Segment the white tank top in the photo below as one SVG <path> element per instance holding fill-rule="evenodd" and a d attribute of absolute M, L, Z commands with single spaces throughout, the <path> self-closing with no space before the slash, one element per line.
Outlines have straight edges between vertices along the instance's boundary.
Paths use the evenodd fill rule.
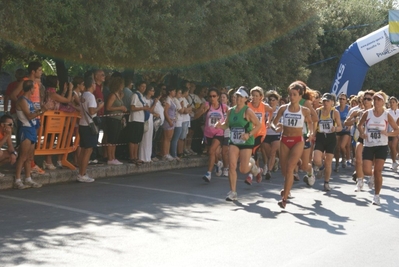
<path fill-rule="evenodd" d="M 394 110 L 390 109 L 388 109 L 389 114 L 391 115 L 395 122 L 396 122 L 399 117 L 399 109 Z M 388 124 L 388 132 L 389 132 L 393 131 L 392 127 Z"/>
<path fill-rule="evenodd" d="M 300 106 L 300 110 L 297 112 L 290 112 L 289 109 L 290 105 L 289 104 L 286 108 L 286 109 L 283 114 L 283 126 L 287 127 L 298 128 L 304 128 L 305 119 L 303 114 L 302 111 L 302 106 Z"/>
<path fill-rule="evenodd" d="M 366 138 L 364 141 L 364 146 L 369 147 L 379 146 L 383 146 L 388 145 L 388 136 L 381 134 L 382 129 L 383 130 L 387 130 L 388 128 L 388 111 L 384 110 L 384 111 L 381 116 L 377 117 L 374 114 L 373 109 L 370 109 L 366 111 L 368 112 L 366 121 L 365 126 L 365 130 Z"/>
<path fill-rule="evenodd" d="M 267 132 L 266 136 L 269 135 L 279 135 L 282 133 L 276 132 L 270 127 L 268 129 L 267 127 Z M 278 106 L 274 112 L 273 112 L 271 121 L 273 121 L 277 114 L 278 108 Z M 267 119 L 269 115 L 269 114 L 267 111 L 266 116 Z M 282 119 L 284 118 L 280 118 L 279 122 L 282 123 Z"/>

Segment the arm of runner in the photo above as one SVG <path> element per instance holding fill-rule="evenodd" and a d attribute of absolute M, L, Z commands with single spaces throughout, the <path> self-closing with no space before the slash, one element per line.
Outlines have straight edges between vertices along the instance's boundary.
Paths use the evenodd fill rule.
<path fill-rule="evenodd" d="M 283 127 L 279 122 L 282 115 L 286 108 L 286 105 L 282 105 L 278 110 L 276 115 L 272 121 L 271 124 L 271 129 L 275 131 L 276 132 L 281 132 Z"/>
<path fill-rule="evenodd" d="M 381 131 L 381 134 L 383 134 L 387 136 L 393 137 L 398 135 L 399 133 L 399 128 L 392 116 L 389 113 L 388 115 L 388 122 L 390 126 L 391 126 L 393 130 L 392 132 L 388 132 L 385 130 Z"/>
<path fill-rule="evenodd" d="M 364 140 L 365 134 L 364 124 L 367 118 L 368 114 L 368 112 L 364 112 L 360 120 L 358 125 L 359 137 L 363 138 Z"/>

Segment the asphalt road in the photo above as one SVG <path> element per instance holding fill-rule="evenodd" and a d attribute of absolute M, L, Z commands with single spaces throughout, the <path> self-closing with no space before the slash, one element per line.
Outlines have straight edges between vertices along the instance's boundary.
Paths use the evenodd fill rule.
<path fill-rule="evenodd" d="M 354 193 L 354 184 L 350 176 L 351 168 L 334 173 L 331 182 L 332 192 L 322 192 L 323 184 L 321 179 L 312 188 L 307 187 L 302 181 L 296 182 L 292 191 L 293 198 L 284 211 L 277 205 L 283 181 L 280 172 L 274 173 L 271 180 L 249 186 L 243 183 L 245 177 L 241 175 L 238 182 L 238 202 L 226 202 L 224 198 L 229 190 L 227 178 L 213 175 L 211 183 L 207 185 L 201 178 L 205 168 L 196 168 L 101 179 L 91 184 L 74 183 L 50 185 L 37 189 L 0 191 L 0 266 L 225 266 L 398 266 L 399 255 L 399 177 L 387 168 L 383 173 L 385 178 L 381 198 L 381 206 L 371 206 L 372 194 L 366 185 L 363 192 Z"/>

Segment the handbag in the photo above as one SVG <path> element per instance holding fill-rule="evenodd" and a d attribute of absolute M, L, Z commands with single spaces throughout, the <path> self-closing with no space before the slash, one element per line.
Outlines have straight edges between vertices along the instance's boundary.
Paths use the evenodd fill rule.
<path fill-rule="evenodd" d="M 93 118 L 92 119 L 92 120 L 96 126 L 97 126 L 101 125 L 102 121 L 103 120 L 99 117 L 97 116 Z"/>
<path fill-rule="evenodd" d="M 88 122 L 88 125 L 91 132 L 91 134 L 96 135 L 100 134 L 99 133 L 99 129 L 94 120 L 94 119 L 98 118 L 101 124 L 101 119 L 97 117 L 95 117 L 93 118 L 83 106 L 81 100 L 80 105 L 83 111 L 85 112 L 83 113 L 85 116 L 87 121 L 89 121 L 88 118 L 88 116 L 91 120 L 91 122 Z M 84 94 L 82 94 L 81 99 L 83 95 Z M 96 121 L 98 121 L 97 119 Z"/>
<path fill-rule="evenodd" d="M 161 123 L 161 118 L 159 117 L 154 117 L 153 126 L 154 124 L 154 132 L 158 131 L 159 127 L 160 129 Z"/>
<path fill-rule="evenodd" d="M 94 135 L 98 135 L 99 133 L 98 127 L 97 126 L 94 122 L 90 122 L 88 125 L 91 133 Z"/>

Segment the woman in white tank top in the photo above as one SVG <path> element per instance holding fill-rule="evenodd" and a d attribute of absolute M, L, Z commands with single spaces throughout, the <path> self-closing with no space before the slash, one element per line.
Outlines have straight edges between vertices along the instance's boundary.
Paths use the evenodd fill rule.
<path fill-rule="evenodd" d="M 385 108 L 385 104 L 387 97 L 384 92 L 381 91 L 374 94 L 373 99 L 374 107 L 364 112 L 359 123 L 359 129 L 360 137 L 364 138 L 363 161 L 363 170 L 365 175 L 372 175 L 373 161 L 374 163 L 374 179 L 370 179 L 369 186 L 371 188 L 375 187 L 375 195 L 372 203 L 375 205 L 380 205 L 380 191 L 382 187 L 382 172 L 386 158 L 388 154 L 388 136 L 397 136 L 399 133 L 399 128 L 395 121 Z M 393 131 L 388 133 L 388 124 L 392 127 Z"/>

